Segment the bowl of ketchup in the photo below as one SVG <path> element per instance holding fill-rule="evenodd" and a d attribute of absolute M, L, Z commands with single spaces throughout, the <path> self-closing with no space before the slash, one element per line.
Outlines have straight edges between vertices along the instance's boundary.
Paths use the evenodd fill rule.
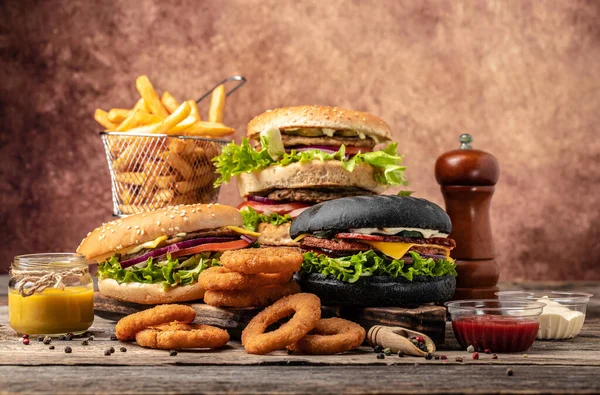
<path fill-rule="evenodd" d="M 488 349 L 494 353 L 502 353 L 521 352 L 530 348 L 536 337 L 540 323 L 540 316 L 546 304 L 533 301 L 523 301 L 487 299 L 479 300 L 458 300 L 445 303 L 451 317 L 454 334 L 461 347 L 465 349 L 471 345 L 477 349 Z"/>

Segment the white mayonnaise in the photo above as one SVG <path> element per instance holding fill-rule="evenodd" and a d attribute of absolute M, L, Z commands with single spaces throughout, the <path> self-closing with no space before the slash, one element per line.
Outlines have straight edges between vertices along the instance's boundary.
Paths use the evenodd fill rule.
<path fill-rule="evenodd" d="M 551 300 L 546 295 L 537 301 L 546 304 L 540 317 L 540 325 L 536 339 L 563 339 L 572 338 L 579 334 L 585 319 L 585 314 L 579 311 L 573 310 L 557 302 Z"/>
<path fill-rule="evenodd" d="M 366 234 L 387 235 L 394 235 L 402 231 L 413 231 L 420 232 L 423 236 L 425 238 L 441 237 L 442 238 L 448 237 L 448 234 L 442 233 L 436 230 L 427 229 L 411 228 L 362 228 L 358 229 L 350 229 L 351 232 L 356 233 Z"/>

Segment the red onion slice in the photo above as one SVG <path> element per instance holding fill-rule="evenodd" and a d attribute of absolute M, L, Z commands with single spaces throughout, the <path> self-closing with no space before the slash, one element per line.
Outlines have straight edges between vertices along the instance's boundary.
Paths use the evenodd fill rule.
<path fill-rule="evenodd" d="M 266 204 L 274 205 L 277 204 L 281 204 L 282 202 L 264 197 L 260 196 L 255 196 L 249 195 L 247 198 L 248 201 L 252 201 L 261 203 Z"/>

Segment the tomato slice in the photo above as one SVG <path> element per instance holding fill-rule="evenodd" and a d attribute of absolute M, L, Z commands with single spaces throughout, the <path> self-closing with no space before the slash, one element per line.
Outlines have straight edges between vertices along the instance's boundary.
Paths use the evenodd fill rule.
<path fill-rule="evenodd" d="M 239 211 L 244 207 L 251 207 L 258 212 L 266 214 L 276 213 L 281 215 L 286 214 L 298 209 L 310 207 L 310 204 L 307 204 L 298 202 L 275 204 L 268 204 L 252 201 L 244 201 L 237 207 Z"/>
<path fill-rule="evenodd" d="M 204 244 L 189 248 L 183 249 L 170 253 L 172 258 L 175 258 L 183 256 L 192 255 L 205 251 L 209 251 L 213 252 L 240 249 L 247 247 L 250 243 L 242 239 L 234 241 L 219 243 L 210 243 Z"/>
<path fill-rule="evenodd" d="M 308 207 L 304 207 L 297 209 L 296 209 L 288 213 L 291 217 L 291 218 L 295 218 L 301 214 L 304 211 L 310 207 L 311 206 L 306 206 Z"/>
<path fill-rule="evenodd" d="M 336 238 L 341 239 L 356 239 L 361 240 L 380 241 L 384 241 L 384 236 L 378 235 L 374 235 L 355 233 L 340 233 L 335 235 Z"/>

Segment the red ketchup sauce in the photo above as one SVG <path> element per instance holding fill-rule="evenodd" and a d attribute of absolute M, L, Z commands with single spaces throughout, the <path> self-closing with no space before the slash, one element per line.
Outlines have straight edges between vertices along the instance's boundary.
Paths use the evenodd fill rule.
<path fill-rule="evenodd" d="M 462 348 L 466 349 L 469 345 L 473 345 L 477 349 L 480 347 L 484 349 L 488 349 L 492 352 L 502 353 L 519 352 L 527 350 L 533 343 L 536 337 L 540 323 L 532 319 L 498 316 L 472 316 L 470 317 L 462 317 L 452 321 L 452 325 L 455 336 Z"/>

